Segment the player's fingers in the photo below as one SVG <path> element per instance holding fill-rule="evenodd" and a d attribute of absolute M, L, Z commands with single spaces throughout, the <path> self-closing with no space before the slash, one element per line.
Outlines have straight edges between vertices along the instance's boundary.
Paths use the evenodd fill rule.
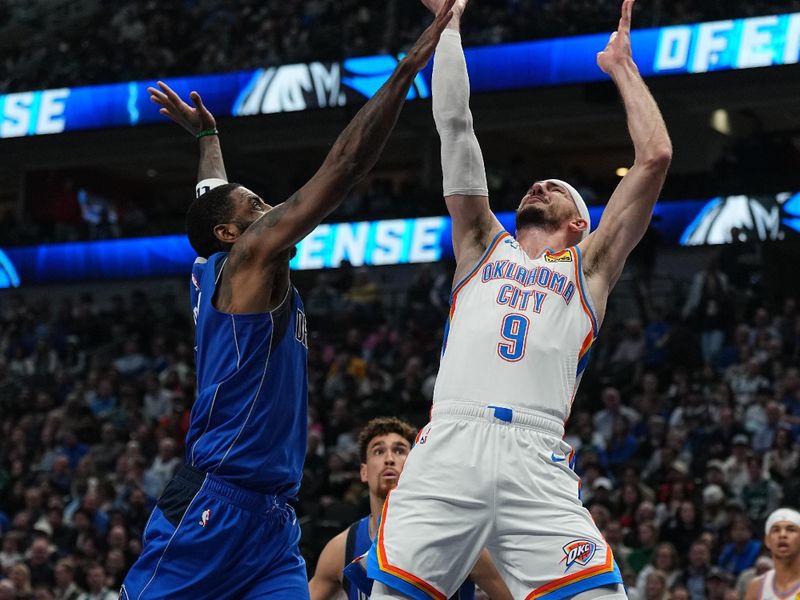
<path fill-rule="evenodd" d="M 202 112 L 208 112 L 204 105 L 203 101 L 199 93 L 194 91 L 190 93 L 190 97 L 193 103 L 198 110 Z"/>
<path fill-rule="evenodd" d="M 166 96 L 171 100 L 174 104 L 179 105 L 183 103 L 182 99 L 178 95 L 175 91 L 171 89 L 168 85 L 159 80 L 158 85 Z"/>
<path fill-rule="evenodd" d="M 632 13 L 634 2 L 636 0 L 624 0 L 622 8 L 622 14 L 619 25 L 620 30 L 629 31 L 631 25 Z"/>
<path fill-rule="evenodd" d="M 161 103 L 165 105 L 169 104 L 169 100 L 166 95 L 159 91 L 153 88 L 147 88 L 151 95 L 151 98 L 155 98 Z"/>
<path fill-rule="evenodd" d="M 443 21 L 445 25 L 449 22 L 452 17 L 451 9 L 452 9 L 454 5 L 456 0 L 446 0 L 441 9 L 436 17 L 437 21 Z"/>

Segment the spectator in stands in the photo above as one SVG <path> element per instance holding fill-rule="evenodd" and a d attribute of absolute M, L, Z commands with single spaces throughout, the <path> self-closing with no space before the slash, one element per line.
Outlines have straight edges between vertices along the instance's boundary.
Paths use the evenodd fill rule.
<path fill-rule="evenodd" d="M 745 516 L 740 516 L 733 521 L 730 530 L 730 542 L 723 547 L 718 563 L 720 567 L 727 572 L 737 576 L 743 571 L 753 565 L 763 546 L 759 540 L 753 539 L 751 525 Z"/>
<path fill-rule="evenodd" d="M 649 563 L 638 573 L 636 588 L 643 589 L 646 587 L 647 577 L 654 572 L 660 572 L 664 576 L 667 589 L 671 589 L 675 585 L 682 579 L 683 573 L 679 565 L 679 560 L 677 552 L 674 546 L 668 542 L 661 542 L 656 547 Z"/>
<path fill-rule="evenodd" d="M 80 596 L 79 600 L 117 600 L 117 594 L 108 589 L 106 582 L 106 574 L 104 569 L 100 564 L 92 563 L 85 568 L 86 572 L 86 577 L 87 591 Z"/>
<path fill-rule="evenodd" d="M 639 420 L 639 415 L 635 410 L 627 406 L 623 405 L 620 393 L 617 388 L 609 386 L 603 389 L 601 396 L 604 408 L 595 414 L 593 418 L 593 425 L 596 431 L 601 434 L 606 442 L 612 438 L 615 419 L 619 416 L 623 416 L 628 419 L 628 423 L 637 423 Z"/>
<path fill-rule="evenodd" d="M 73 562 L 68 559 L 61 559 L 56 564 L 54 571 L 55 586 L 54 590 L 55 594 L 55 600 L 78 600 L 82 592 L 75 582 L 75 568 Z"/>

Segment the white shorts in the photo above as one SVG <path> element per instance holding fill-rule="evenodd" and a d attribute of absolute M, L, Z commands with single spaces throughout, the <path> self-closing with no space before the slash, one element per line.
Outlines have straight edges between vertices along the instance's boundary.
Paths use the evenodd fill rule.
<path fill-rule="evenodd" d="M 579 497 L 580 479 L 570 467 L 573 449 L 563 441 L 563 425 L 551 417 L 496 407 L 485 407 L 468 403 L 440 402 L 433 407 L 431 422 L 422 430 L 406 462 L 397 488 L 387 497 L 378 534 L 367 558 L 367 575 L 417 600 L 450 598 L 471 571 L 482 548 L 487 547 L 514 598 L 559 600 L 593 588 L 623 583 L 611 551 Z"/>

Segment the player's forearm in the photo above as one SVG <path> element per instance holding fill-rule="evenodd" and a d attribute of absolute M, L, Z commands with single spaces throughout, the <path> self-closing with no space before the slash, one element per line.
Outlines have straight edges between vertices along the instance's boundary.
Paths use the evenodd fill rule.
<path fill-rule="evenodd" d="M 372 168 L 377 161 L 389 136 L 395 125 L 417 71 L 409 60 L 404 59 L 399 64 L 387 82 L 381 87 L 373 98 L 363 106 L 335 142 L 326 160 L 327 166 L 336 172 L 343 186 L 348 189 L 360 181 Z"/>
<path fill-rule="evenodd" d="M 198 142 L 199 146 L 200 156 L 198 170 L 198 181 L 202 181 L 208 179 L 219 179 L 228 181 L 225 169 L 224 164 L 220 141 L 218 135 L 209 135 L 200 138 Z"/>
<path fill-rule="evenodd" d="M 664 120 L 656 102 L 633 61 L 629 62 L 616 68 L 611 74 L 623 100 L 627 115 L 628 126 L 635 150 L 635 160 L 637 164 L 655 165 L 665 167 L 669 164 L 672 154 L 672 146 Z"/>
<path fill-rule="evenodd" d="M 473 120 L 469 105 L 470 90 L 468 72 L 458 30 L 447 29 L 443 33 L 436 49 L 432 79 L 432 100 L 434 120 L 441 140 L 441 157 L 443 176 L 443 192 L 445 197 L 456 195 L 479 196 L 488 196 L 488 189 L 482 152 L 473 128 Z"/>

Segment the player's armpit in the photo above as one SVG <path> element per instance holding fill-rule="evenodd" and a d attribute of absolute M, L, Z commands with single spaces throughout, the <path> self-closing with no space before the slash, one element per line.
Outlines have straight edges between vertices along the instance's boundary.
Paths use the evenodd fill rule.
<path fill-rule="evenodd" d="M 452 222 L 452 240 L 456 265 L 455 281 L 458 281 L 472 269 L 488 247 L 491 241 L 503 228 L 489 207 L 488 196 L 479 196 L 452 195 L 445 198 L 446 203 Z"/>
<path fill-rule="evenodd" d="M 583 255 L 583 270 L 592 291 L 605 289 L 606 296 L 613 288 L 622 272 L 627 257 L 643 237 L 649 225 L 654 207 L 663 186 L 671 158 L 671 152 L 666 148 L 663 153 L 657 153 L 651 158 L 635 164 L 617 187 L 607 205 L 597 229 L 578 245 Z M 595 302 L 605 304 L 605 298 L 594 297 Z"/>
<path fill-rule="evenodd" d="M 483 591 L 487 593 L 492 600 L 513 600 L 511 593 L 506 586 L 501 577 L 488 551 L 483 549 L 469 577 L 471 581 L 480 587 Z"/>
<path fill-rule="evenodd" d="M 321 553 L 313 576 L 309 582 L 310 600 L 333 600 L 342 589 L 342 570 L 344 566 L 347 529 L 328 542 Z"/>

